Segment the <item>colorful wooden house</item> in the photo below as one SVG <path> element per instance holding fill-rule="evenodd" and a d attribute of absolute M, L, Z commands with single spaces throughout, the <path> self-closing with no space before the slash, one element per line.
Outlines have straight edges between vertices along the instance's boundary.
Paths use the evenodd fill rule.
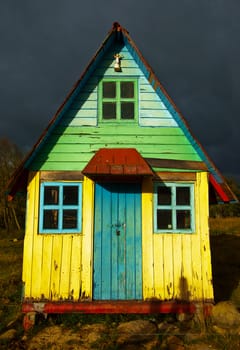
<path fill-rule="evenodd" d="M 20 188 L 27 189 L 26 231 L 24 242 L 23 275 L 23 312 L 61 313 L 66 312 L 111 313 L 192 312 L 196 303 L 210 304 L 214 301 L 209 240 L 208 211 L 210 201 L 230 202 L 237 200 L 202 147 L 192 134 L 184 119 L 125 29 L 115 22 L 110 32 L 78 81 L 34 147 L 11 179 L 9 193 L 12 198 Z"/>

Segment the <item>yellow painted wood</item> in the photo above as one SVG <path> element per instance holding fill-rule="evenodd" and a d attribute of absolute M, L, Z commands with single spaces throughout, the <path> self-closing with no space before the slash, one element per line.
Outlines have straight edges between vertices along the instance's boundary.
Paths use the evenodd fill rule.
<path fill-rule="evenodd" d="M 182 238 L 182 273 L 179 279 L 179 287 L 180 297 L 184 297 L 185 298 L 183 299 L 190 300 L 195 297 L 192 295 L 193 288 L 192 281 L 192 255 L 191 251 L 193 234 L 184 234 Z"/>
<path fill-rule="evenodd" d="M 171 299 L 174 298 L 184 300 L 213 300 L 212 285 L 211 280 L 212 276 L 211 269 L 211 260 L 209 242 L 208 219 L 208 184 L 206 172 L 199 172 L 196 177 L 195 190 L 195 219 L 196 229 L 194 233 L 188 234 L 175 234 L 153 233 L 151 238 L 150 232 L 153 228 L 149 226 L 149 218 L 153 216 L 153 208 L 151 200 L 151 183 L 145 179 L 144 187 L 146 194 L 143 193 L 143 276 L 144 284 L 143 289 L 145 298 Z"/>
<path fill-rule="evenodd" d="M 77 301 L 80 297 L 81 279 L 82 259 L 81 260 L 82 250 L 82 236 L 80 235 L 73 235 L 72 238 L 72 246 L 71 261 L 71 265 L 70 286 L 70 295 L 73 300 Z"/>
<path fill-rule="evenodd" d="M 92 271 L 93 261 L 92 263 L 93 255 L 93 229 L 94 207 L 94 185 L 93 181 L 86 177 L 85 176 L 83 186 L 83 229 L 82 242 L 83 246 L 82 257 L 82 279 L 81 298 L 92 298 L 92 277 L 93 279 Z"/>
<path fill-rule="evenodd" d="M 157 299 L 163 300 L 165 299 L 164 280 L 164 269 L 163 248 L 163 236 L 161 235 L 155 235 L 154 233 L 153 237 L 153 241 L 154 261 L 154 297 L 159 298 Z"/>
<path fill-rule="evenodd" d="M 182 278 L 181 280 L 182 272 L 182 240 L 183 236 L 178 234 L 174 234 L 172 239 L 173 249 L 172 253 L 173 259 L 173 298 L 175 298 L 179 299 L 182 292 Z"/>
<path fill-rule="evenodd" d="M 142 186 L 142 247 L 143 299 L 157 298 L 163 300 L 174 298 L 188 300 L 213 300 L 211 260 L 209 241 L 208 216 L 208 173 L 200 172 L 196 174 L 195 193 L 196 232 L 192 234 L 153 234 L 153 224 L 151 220 L 153 216 L 153 198 L 152 194 L 153 184 L 151 179 L 144 179 Z M 67 235 L 38 235 L 39 173 L 31 173 L 29 179 L 27 204 L 28 210 L 26 221 L 26 232 L 24 244 L 23 279 L 25 283 L 25 296 L 39 299 L 44 298 L 55 300 L 66 299 L 77 300 L 86 298 L 92 299 L 92 273 L 94 198 L 94 182 L 84 177 L 83 188 L 83 229 L 81 234 Z"/>
<path fill-rule="evenodd" d="M 35 205 L 34 200 L 36 185 L 36 179 L 35 172 L 30 172 L 28 181 L 27 194 L 27 209 L 26 220 L 25 235 L 24 242 L 23 259 L 23 263 L 22 278 L 24 285 L 24 297 L 31 297 L 31 290 L 32 268 L 33 246 L 33 236 L 35 221 L 34 215 Z"/>
<path fill-rule="evenodd" d="M 201 205 L 199 209 L 199 218 L 201 221 L 201 253 L 202 267 L 203 289 L 203 296 L 204 300 L 213 300 L 212 272 L 211 257 L 210 249 L 209 228 L 208 219 L 209 213 L 208 202 L 209 204 L 208 193 L 208 175 L 205 171 L 205 173 L 199 173 L 197 176 L 197 182 L 199 185 L 200 190 L 199 191 L 199 197 L 200 195 L 199 202 L 202 203 L 206 203 L 206 205 Z"/>
<path fill-rule="evenodd" d="M 142 188 L 142 262 L 143 284 L 143 299 L 153 298 L 154 294 L 154 276 L 153 267 L 154 263 L 153 258 L 153 228 L 151 219 L 153 214 L 152 194 L 153 188 L 153 184 L 151 179 L 143 179 Z"/>
<path fill-rule="evenodd" d="M 164 271 L 164 289 L 165 299 L 172 299 L 173 295 L 173 272 L 174 268 L 173 263 L 173 243 L 172 234 L 165 234 L 163 238 L 163 247 Z"/>
<path fill-rule="evenodd" d="M 192 292 L 195 300 L 202 300 L 203 296 L 203 289 L 202 268 L 202 257 L 201 253 L 202 229 L 201 227 L 203 219 L 201 216 L 201 211 L 200 209 L 202 205 L 200 201 L 201 199 L 201 177 L 197 176 L 197 180 L 195 184 L 195 233 L 192 238 L 192 280 L 193 290 Z"/>
<path fill-rule="evenodd" d="M 44 299 L 50 299 L 51 297 L 50 291 L 51 279 L 51 267 L 50 269 L 52 258 L 52 254 L 53 236 L 51 235 L 45 235 L 43 238 L 42 260 L 43 264 L 42 265 L 41 288 L 41 295 L 42 295 Z"/>
<path fill-rule="evenodd" d="M 60 285 L 60 275 L 62 260 L 61 262 L 62 254 L 62 235 L 54 235 L 53 237 L 52 258 L 51 262 L 49 265 L 51 268 L 51 283 L 50 287 L 51 299 L 54 300 L 58 300 L 60 297 L 59 293 Z"/>
<path fill-rule="evenodd" d="M 68 299 L 69 297 L 70 283 L 71 260 L 72 244 L 72 235 L 63 235 L 62 238 L 62 251 L 61 264 L 60 279 L 59 294 L 62 299 Z"/>
<path fill-rule="evenodd" d="M 31 223 L 32 232 L 30 233 L 33 237 L 29 250 L 32 249 L 32 253 L 31 266 L 32 269 L 30 279 L 28 282 L 31 284 L 30 291 L 31 289 L 31 297 L 35 298 L 40 296 L 41 290 L 41 285 L 42 263 L 42 237 L 34 234 L 38 229 L 38 218 L 39 196 L 39 173 L 36 173 L 33 178 L 32 185 L 29 192 L 29 199 L 31 203 L 30 205 L 32 209 L 29 214 L 29 219 Z M 25 268 L 28 268 L 26 260 L 24 262 Z"/>

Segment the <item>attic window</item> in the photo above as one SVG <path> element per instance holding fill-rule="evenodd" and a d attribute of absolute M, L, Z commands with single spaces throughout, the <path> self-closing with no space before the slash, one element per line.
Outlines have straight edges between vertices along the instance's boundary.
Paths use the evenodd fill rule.
<path fill-rule="evenodd" d="M 82 217 L 81 219 L 82 203 L 82 184 L 73 182 L 74 183 L 58 182 L 42 182 L 40 190 L 40 225 L 39 229 L 40 233 L 77 233 L 81 232 L 81 225 Z"/>
<path fill-rule="evenodd" d="M 194 230 L 194 185 L 192 184 L 157 183 L 155 186 L 154 201 L 154 232 L 159 233 L 163 232 L 165 233 L 169 232 L 170 233 L 174 232 L 183 233 L 192 233 Z"/>
<path fill-rule="evenodd" d="M 133 120 L 136 118 L 137 110 L 137 98 L 136 100 L 137 92 L 137 80 L 104 80 L 100 85 L 100 111 L 101 119 L 106 121 L 121 120 Z"/>

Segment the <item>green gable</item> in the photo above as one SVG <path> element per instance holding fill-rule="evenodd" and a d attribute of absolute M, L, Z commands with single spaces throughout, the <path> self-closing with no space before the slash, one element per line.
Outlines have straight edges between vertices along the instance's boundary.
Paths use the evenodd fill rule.
<path fill-rule="evenodd" d="M 31 170 L 82 170 L 99 148 L 136 148 L 143 157 L 149 158 L 194 161 L 201 161 L 200 157 L 186 136 L 169 109 L 149 82 L 144 72 L 136 61 L 126 45 L 117 41 L 112 44 L 77 95 L 76 95 L 66 111 L 62 115 L 46 139 L 43 146 L 30 165 Z M 137 82 L 136 101 L 137 108 L 135 120 L 102 120 L 101 115 L 101 90 L 102 82 L 106 79 L 110 81 L 132 80 Z M 121 54 L 121 72 L 114 72 L 115 53 Z"/>

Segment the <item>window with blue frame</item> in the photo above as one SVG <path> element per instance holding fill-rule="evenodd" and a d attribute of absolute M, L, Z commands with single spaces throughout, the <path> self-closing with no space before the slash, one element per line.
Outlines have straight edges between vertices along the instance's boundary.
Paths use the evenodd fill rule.
<path fill-rule="evenodd" d="M 194 184 L 172 183 L 155 183 L 154 200 L 154 232 L 158 233 L 165 232 L 174 233 L 172 232 L 181 233 L 190 233 L 194 232 L 195 228 L 194 215 Z"/>
<path fill-rule="evenodd" d="M 82 229 L 82 183 L 76 182 L 42 182 L 40 189 L 40 208 L 39 233 L 80 233 Z"/>
<path fill-rule="evenodd" d="M 137 80 L 135 79 L 104 79 L 99 85 L 99 110 L 100 120 L 107 122 L 116 121 L 122 122 L 126 121 L 130 122 L 136 120 L 137 113 L 138 109 L 138 105 L 137 100 L 138 95 Z"/>

